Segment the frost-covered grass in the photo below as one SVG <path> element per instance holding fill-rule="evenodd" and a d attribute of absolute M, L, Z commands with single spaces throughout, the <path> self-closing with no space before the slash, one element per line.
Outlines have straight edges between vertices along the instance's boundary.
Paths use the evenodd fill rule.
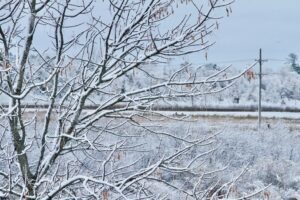
<path fill-rule="evenodd" d="M 300 198 L 300 153 L 300 126 L 299 119 L 264 118 L 261 129 L 258 131 L 256 118 L 222 116 L 210 116 L 192 115 L 190 116 L 186 115 L 181 115 L 184 119 L 192 122 L 175 122 L 171 120 L 159 122 L 162 127 L 169 127 L 169 130 L 177 134 L 181 131 L 188 129 L 192 134 L 215 133 L 220 132 L 217 137 L 219 147 L 209 159 L 208 166 L 212 168 L 222 168 L 227 166 L 226 170 L 218 174 L 218 179 L 221 184 L 233 179 L 239 175 L 247 167 L 246 172 L 233 185 L 230 197 L 234 199 L 254 193 L 260 189 L 266 187 L 268 188 L 248 199 L 263 199 L 269 196 L 269 199 L 276 200 L 286 199 L 290 197 Z M 181 113 L 171 114 L 178 117 Z"/>
<path fill-rule="evenodd" d="M 270 199 L 278 200 L 290 197 L 300 197 L 300 153 L 300 127 L 299 120 L 264 119 L 261 131 L 257 130 L 257 119 L 221 117 L 205 117 L 196 117 L 197 121 L 195 126 L 198 130 L 209 131 L 215 131 L 222 130 L 222 132 L 218 137 L 220 144 L 220 148 L 216 153 L 213 162 L 216 166 L 229 164 L 229 173 L 225 174 L 225 179 L 237 173 L 244 166 L 249 164 L 247 173 L 240 178 L 236 191 L 239 193 L 247 193 L 257 187 L 261 187 L 271 184 L 264 193 L 270 195 Z"/>
<path fill-rule="evenodd" d="M 99 146 L 104 150 L 99 152 L 90 150 L 88 156 L 79 151 L 74 158 L 72 154 L 62 156 L 59 160 L 61 161 L 60 170 L 65 170 L 67 162 L 73 162 L 80 167 L 79 174 L 84 176 L 88 170 L 98 168 L 99 163 L 88 157 L 93 156 L 100 160 L 105 159 L 108 153 L 106 149 L 117 141 L 126 142 L 127 151 L 119 150 L 113 157 L 113 161 L 108 163 L 109 170 L 131 164 L 119 173 L 114 174 L 113 180 L 119 180 L 142 168 L 146 168 L 163 157 L 167 156 L 186 145 L 181 141 L 168 136 L 167 133 L 178 138 L 186 135 L 186 139 L 203 138 L 217 133 L 216 138 L 211 145 L 193 149 L 179 160 L 186 164 L 196 156 L 211 149 L 217 149 L 210 154 L 201 158 L 200 163 L 204 163 L 194 172 L 211 171 L 224 169 L 203 180 L 201 188 L 206 189 L 212 185 L 221 185 L 229 182 L 239 177 L 231 186 L 229 197 L 235 199 L 252 194 L 268 186 L 268 188 L 247 199 L 263 199 L 264 195 L 269 195 L 272 200 L 279 200 L 288 197 L 300 197 L 300 153 L 300 126 L 299 119 L 264 118 L 261 130 L 257 130 L 257 122 L 256 118 L 221 116 L 206 116 L 194 114 L 165 112 L 170 118 L 150 117 L 155 121 L 148 121 L 147 116 L 135 119 L 155 132 L 152 132 L 127 124 L 113 134 L 108 132 L 102 133 L 92 131 L 87 133 L 85 139 L 94 139 L 99 136 Z M 161 179 L 190 192 L 197 181 L 190 172 L 172 173 L 162 170 L 156 170 L 152 177 Z M 172 191 L 162 183 L 144 184 L 146 186 L 163 195 L 168 195 L 168 199 L 186 199 L 185 194 Z M 43 116 L 41 111 L 37 115 L 38 130 L 42 124 L 38 122 Z M 29 153 L 34 154 L 36 146 L 33 145 Z M 24 115 L 30 120 L 32 113 L 28 112 Z M 114 123 L 119 124 L 118 120 L 113 120 L 111 126 L 114 127 Z M 183 118 L 175 121 L 171 118 Z M 100 124 L 107 123 L 104 119 Z M 56 127 L 51 125 L 52 130 Z"/>

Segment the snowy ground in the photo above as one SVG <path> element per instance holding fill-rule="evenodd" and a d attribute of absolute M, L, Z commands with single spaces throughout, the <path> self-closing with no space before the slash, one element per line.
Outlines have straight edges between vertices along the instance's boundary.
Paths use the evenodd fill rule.
<path fill-rule="evenodd" d="M 264 194 L 269 196 L 271 200 L 277 200 L 286 199 L 289 197 L 300 197 L 300 113 L 269 113 L 263 112 L 262 127 L 260 131 L 257 128 L 257 113 L 241 112 L 223 113 L 225 112 L 160 112 L 170 118 L 161 120 L 160 116 L 153 123 L 158 125 L 158 131 L 162 128 L 172 134 L 179 135 L 188 131 L 191 134 L 202 136 L 203 135 L 218 133 L 217 138 L 218 142 L 217 149 L 212 156 L 206 163 L 214 169 L 228 167 L 225 171 L 217 175 L 221 183 L 233 179 L 237 176 L 247 167 L 247 172 L 239 178 L 235 185 L 233 197 L 240 197 L 251 193 L 267 186 L 269 187 L 262 192 L 248 199 L 263 199 Z M 154 149 L 161 146 L 156 143 L 157 138 L 152 135 L 145 135 L 146 138 L 134 139 L 133 141 L 137 143 L 147 142 L 143 148 L 147 149 L 151 147 Z M 165 149 L 168 150 L 179 144 L 167 138 Z M 147 161 L 147 156 L 154 156 L 153 152 L 151 151 L 142 155 Z M 131 159 L 136 158 L 136 154 L 129 154 L 125 159 Z M 108 142 L 111 142 L 112 137 L 108 137 Z M 182 118 L 182 120 L 172 120 L 175 118 Z M 28 118 L 31 110 L 27 110 Z M 128 129 L 129 133 L 136 129 Z M 169 199 L 179 199 L 175 197 Z"/>
<path fill-rule="evenodd" d="M 218 117 L 212 116 L 195 115 L 191 117 L 195 122 L 194 128 L 200 133 L 209 131 L 213 132 L 222 131 L 218 137 L 220 146 L 213 161 L 215 166 L 223 166 L 229 163 L 229 172 L 223 177 L 226 179 L 234 174 L 236 174 L 245 166 L 249 165 L 249 170 L 241 179 L 237 191 L 242 194 L 252 190 L 251 188 L 269 186 L 265 193 L 270 195 L 270 199 L 275 200 L 286 199 L 289 197 L 300 197 L 300 122 L 299 115 L 286 115 L 295 119 L 282 119 L 274 118 L 270 115 L 265 115 L 270 118 L 263 118 L 262 128 L 259 132 L 257 129 L 257 120 L 254 118 L 232 118 L 225 113 L 206 113 L 213 115 L 218 115 Z M 263 194 L 252 199 L 263 199 Z M 283 117 L 285 114 L 279 112 L 278 117 Z M 228 116 L 223 116 L 220 114 L 225 114 Z M 240 112 L 238 115 L 231 116 L 240 116 Z"/>

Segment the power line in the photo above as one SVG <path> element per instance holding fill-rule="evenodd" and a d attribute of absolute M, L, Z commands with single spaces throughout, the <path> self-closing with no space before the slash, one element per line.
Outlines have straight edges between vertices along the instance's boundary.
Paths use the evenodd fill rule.
<path fill-rule="evenodd" d="M 266 60 L 270 61 L 277 62 L 286 62 L 286 60 L 273 58 L 269 58 Z"/>
<path fill-rule="evenodd" d="M 234 63 L 249 62 L 255 60 L 254 58 L 250 58 L 248 59 L 242 59 L 232 60 L 222 61 L 212 62 L 216 64 Z"/>
<path fill-rule="evenodd" d="M 218 64 L 231 64 L 238 63 L 251 62 L 255 61 L 255 58 L 250 58 L 246 59 L 242 59 L 226 60 L 217 61 L 205 62 L 192 62 L 194 61 L 188 62 L 187 60 L 187 64 L 197 65 L 201 65 Z M 170 61 L 171 65 L 176 65 L 185 64 L 184 62 L 186 61 L 180 62 L 174 62 Z M 170 64 L 168 63 L 162 63 L 164 64 L 160 63 L 162 64 L 157 64 L 161 66 L 167 65 L 165 66 L 170 66 Z"/>
<path fill-rule="evenodd" d="M 175 66 L 185 64 L 185 63 L 193 66 L 197 65 L 201 66 L 213 64 L 220 65 L 237 64 L 247 65 L 252 63 L 245 63 L 248 62 L 252 62 L 258 59 L 256 58 L 242 58 L 244 59 L 239 59 L 223 60 L 204 62 L 186 61 L 178 61 L 178 60 L 174 62 L 158 63 L 157 64 L 157 65 L 162 66 L 170 66 L 170 64 Z M 272 62 L 276 62 L 281 63 L 286 62 L 286 60 L 278 58 L 267 58 L 262 61 L 263 62 L 269 61 Z"/>
<path fill-rule="evenodd" d="M 264 73 L 260 74 L 264 76 L 265 75 L 281 75 L 283 73 Z M 254 75 L 259 75 L 259 73 L 254 73 Z"/>
<path fill-rule="evenodd" d="M 258 58 L 247 58 L 243 59 L 239 59 L 225 60 L 214 61 L 206 62 L 200 62 L 198 63 L 194 62 L 189 63 L 191 64 L 204 64 L 202 65 L 209 64 L 221 64 L 234 63 L 251 62 L 257 59 Z M 285 62 L 287 61 L 283 59 L 273 58 L 268 58 L 264 59 L 264 61 L 281 62 Z M 184 62 L 179 62 L 173 64 L 181 64 L 185 62 L 183 61 Z"/>

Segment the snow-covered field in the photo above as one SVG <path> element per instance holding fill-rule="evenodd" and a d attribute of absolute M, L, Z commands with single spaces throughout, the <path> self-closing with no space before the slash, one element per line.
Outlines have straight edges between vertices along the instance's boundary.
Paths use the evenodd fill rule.
<path fill-rule="evenodd" d="M 229 197 L 233 199 L 238 199 L 248 195 L 256 194 L 246 199 L 266 199 L 279 200 L 293 197 L 300 198 L 300 120 L 296 113 L 270 113 L 267 115 L 263 114 L 262 128 L 258 131 L 257 126 L 257 120 L 254 113 L 236 113 L 208 112 L 161 112 L 168 118 L 164 118 L 154 115 L 151 117 L 151 121 L 146 120 L 147 116 L 136 120 L 149 127 L 155 132 L 150 132 L 140 129 L 129 124 L 122 128 L 119 133 L 125 135 L 129 143 L 137 145 L 138 151 L 131 151 L 123 152 L 115 163 L 121 166 L 125 163 L 133 161 L 140 157 L 139 161 L 135 167 L 141 167 L 157 160 L 161 156 L 182 147 L 183 143 L 167 135 L 181 136 L 186 135 L 190 138 L 204 137 L 218 133 L 216 136 L 216 141 L 209 146 L 202 146 L 199 153 L 197 149 L 183 159 L 189 162 L 187 158 L 191 159 L 200 153 L 212 148 L 216 150 L 202 160 L 204 164 L 200 168 L 204 170 L 215 170 L 224 169 L 212 175 L 211 179 L 221 185 L 229 182 L 237 177 L 240 177 L 232 184 Z M 193 190 L 192 179 L 191 174 L 175 176 L 158 171 L 156 175 L 173 184 L 182 186 L 187 192 Z M 101 134 L 101 143 L 108 145 L 120 139 L 120 135 Z M 150 187 L 164 193 L 169 193 L 168 199 L 182 199 L 182 196 L 163 189 L 158 183 Z M 88 162 L 88 158 L 82 157 L 87 166 L 94 167 L 94 162 Z M 32 110 L 24 114 L 30 119 L 32 115 Z M 61 160 L 65 161 L 73 157 L 62 156 Z M 86 135 L 88 137 L 95 137 L 95 132 Z M 42 111 L 35 116 L 42 119 Z M 211 183 L 208 181 L 203 184 L 204 188 Z M 127 135 L 136 135 L 138 137 L 131 137 Z M 130 168 L 124 172 L 130 173 Z"/>
<path fill-rule="evenodd" d="M 261 188 L 270 185 L 264 192 L 250 199 L 263 199 L 263 195 L 268 196 L 273 200 L 287 199 L 289 197 L 300 197 L 300 124 L 299 115 L 298 118 L 286 120 L 287 119 L 269 118 L 263 120 L 261 131 L 257 131 L 257 120 L 254 118 L 234 118 L 227 116 L 218 117 L 212 116 L 194 116 L 191 118 L 197 121 L 194 122 L 194 128 L 197 129 L 199 134 L 202 132 L 221 132 L 218 136 L 220 146 L 216 153 L 213 162 L 215 166 L 222 166 L 229 165 L 228 170 L 224 176 L 224 180 L 228 179 L 239 172 L 243 167 L 248 165 L 248 172 L 243 175 L 240 180 L 236 190 L 237 193 L 245 194 L 253 191 L 253 188 Z"/>

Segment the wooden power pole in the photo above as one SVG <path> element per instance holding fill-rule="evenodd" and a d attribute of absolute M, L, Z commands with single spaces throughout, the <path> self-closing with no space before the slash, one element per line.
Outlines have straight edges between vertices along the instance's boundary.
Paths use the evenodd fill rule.
<path fill-rule="evenodd" d="M 258 58 L 259 66 L 259 97 L 258 114 L 258 127 L 260 130 L 261 126 L 261 120 L 262 122 L 261 116 L 262 106 L 261 108 L 262 94 L 262 66 L 263 62 L 265 62 L 268 60 L 263 60 L 262 57 L 262 50 L 260 47 L 259 52 L 259 60 Z"/>
<path fill-rule="evenodd" d="M 258 112 L 258 126 L 260 127 L 258 127 L 260 130 L 261 126 L 261 101 L 262 97 L 261 93 L 262 87 L 262 50 L 260 47 L 259 52 L 259 61 L 258 59 L 259 63 L 259 97 Z"/>

